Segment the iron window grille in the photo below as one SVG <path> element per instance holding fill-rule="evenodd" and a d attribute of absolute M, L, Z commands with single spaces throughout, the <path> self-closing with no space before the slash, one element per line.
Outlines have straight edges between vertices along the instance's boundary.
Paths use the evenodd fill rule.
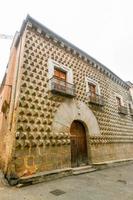
<path fill-rule="evenodd" d="M 103 96 L 102 96 L 98 94 L 94 93 L 90 92 L 92 93 L 89 92 L 89 101 L 92 105 L 93 104 L 101 106 L 104 106 L 105 103 L 104 100 Z"/>

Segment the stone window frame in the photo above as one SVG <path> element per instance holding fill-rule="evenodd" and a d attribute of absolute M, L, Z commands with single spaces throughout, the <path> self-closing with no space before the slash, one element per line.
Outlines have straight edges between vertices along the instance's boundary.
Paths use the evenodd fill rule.
<path fill-rule="evenodd" d="M 96 89 L 96 93 L 97 95 L 101 95 L 100 84 L 96 81 L 93 79 L 89 77 L 87 77 L 85 78 L 86 86 L 86 92 L 88 95 L 89 97 L 91 95 L 90 92 L 89 88 L 88 83 L 95 85 Z"/>
<path fill-rule="evenodd" d="M 115 96 L 115 101 L 117 106 L 118 106 L 117 99 L 117 97 L 120 98 L 121 104 L 121 106 L 126 106 L 124 103 L 124 101 L 122 95 L 116 93 Z"/>
<path fill-rule="evenodd" d="M 50 58 L 48 61 L 48 75 L 49 81 L 54 75 L 54 69 L 56 68 L 65 72 L 66 72 L 67 76 L 66 78 L 66 82 L 71 83 L 69 84 L 73 84 L 73 72 L 71 68 L 62 64 L 61 64 L 54 60 Z"/>

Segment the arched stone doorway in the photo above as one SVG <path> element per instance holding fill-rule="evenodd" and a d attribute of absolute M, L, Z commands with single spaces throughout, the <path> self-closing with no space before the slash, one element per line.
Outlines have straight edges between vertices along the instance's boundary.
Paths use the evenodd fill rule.
<path fill-rule="evenodd" d="M 84 125 L 79 121 L 78 120 L 74 120 L 71 125 L 70 129 L 71 139 L 71 166 L 73 167 L 77 167 L 85 165 L 89 164 L 88 163 L 87 147 L 86 134 L 86 133 Z"/>
<path fill-rule="evenodd" d="M 89 107 L 83 102 L 75 100 L 67 99 L 63 102 L 62 102 L 54 116 L 52 126 L 51 128 L 54 136 L 54 132 L 57 136 L 59 133 L 67 133 L 70 138 L 68 139 L 70 143 L 68 144 L 70 145 L 65 146 L 65 151 L 67 148 L 67 154 L 65 154 L 64 157 L 66 156 L 65 160 L 67 160 L 67 167 L 72 165 L 71 162 L 71 135 L 70 131 L 72 123 L 75 121 L 81 122 L 85 130 L 86 141 L 87 145 L 87 158 L 89 163 L 88 164 L 92 162 L 92 158 L 91 147 L 89 143 L 89 137 L 94 136 L 101 136 L 99 127 L 98 122 L 95 116 Z"/>

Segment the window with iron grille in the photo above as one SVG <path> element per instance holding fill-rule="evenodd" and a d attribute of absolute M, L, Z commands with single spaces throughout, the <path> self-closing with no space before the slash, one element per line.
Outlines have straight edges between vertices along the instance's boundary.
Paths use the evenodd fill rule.
<path fill-rule="evenodd" d="M 127 107 L 125 106 L 123 100 L 122 96 L 118 95 L 116 97 L 116 101 L 118 109 L 118 113 L 120 114 L 127 115 L 128 113 Z"/>
<path fill-rule="evenodd" d="M 86 90 L 88 95 L 87 95 L 89 99 L 89 101 L 92 105 L 93 104 L 97 105 L 102 106 L 104 105 L 104 101 L 103 96 L 100 95 L 100 88 L 99 84 L 95 81 L 87 77 L 86 78 Z"/>
<path fill-rule="evenodd" d="M 50 59 L 49 62 L 49 67 L 48 65 L 49 73 L 49 87 L 51 92 L 53 93 L 57 93 L 65 96 L 74 97 L 75 95 L 75 87 L 73 83 L 73 78 L 72 69 L 56 62 Z"/>

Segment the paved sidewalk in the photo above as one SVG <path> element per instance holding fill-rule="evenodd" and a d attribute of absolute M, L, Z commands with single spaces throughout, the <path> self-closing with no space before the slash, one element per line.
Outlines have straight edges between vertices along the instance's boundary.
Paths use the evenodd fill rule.
<path fill-rule="evenodd" d="M 3 186 L 1 182 L 0 187 L 0 200 L 58 200 L 113 200 L 133 200 L 133 163 L 132 163 L 121 166 L 119 166 L 106 169 L 100 171 L 96 171 L 91 173 L 75 176 L 67 177 L 45 183 L 42 183 L 21 188 Z M 51 193 L 53 190 L 57 195 Z M 63 194 L 58 195 L 61 191 Z"/>

